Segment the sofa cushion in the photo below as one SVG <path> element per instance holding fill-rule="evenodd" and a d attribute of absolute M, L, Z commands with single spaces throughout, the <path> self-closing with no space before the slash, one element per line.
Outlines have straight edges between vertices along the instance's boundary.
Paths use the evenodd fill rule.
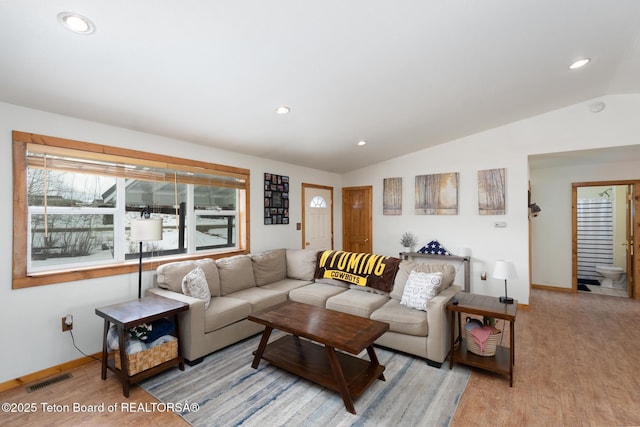
<path fill-rule="evenodd" d="M 220 296 L 220 281 L 218 269 L 215 260 L 210 258 L 205 258 L 203 259 L 199 259 L 194 261 L 196 265 L 200 267 L 203 271 L 205 275 L 209 288 L 212 297 L 215 296 Z"/>
<path fill-rule="evenodd" d="M 156 270 L 158 287 L 170 290 L 178 293 L 182 293 L 182 281 L 187 274 L 197 267 L 194 261 L 184 261 L 180 262 L 172 262 L 158 266 Z"/>
<path fill-rule="evenodd" d="M 317 261 L 317 250 L 297 249 L 286 249 L 286 273 L 288 278 L 303 280 L 312 281 L 314 278 Z"/>
<path fill-rule="evenodd" d="M 384 305 L 372 313 L 370 317 L 371 319 L 389 323 L 390 327 L 389 331 L 416 336 L 427 336 L 428 332 L 427 312 L 414 309 L 401 305 L 399 300 L 395 299 L 390 299 Z"/>
<path fill-rule="evenodd" d="M 287 294 L 288 295 L 291 290 L 310 284 L 313 281 L 307 281 L 288 278 L 275 282 L 261 287 L 263 289 L 268 289 Z"/>
<path fill-rule="evenodd" d="M 389 297 L 369 292 L 365 292 L 357 289 L 350 289 L 337 295 L 328 298 L 326 304 L 326 308 L 367 318 L 376 310 L 385 304 L 389 299 Z"/>
<path fill-rule="evenodd" d="M 205 310 L 210 306 L 211 295 L 204 271 L 198 266 L 190 272 L 183 278 L 182 285 L 182 290 L 185 295 L 204 300 L 204 304 Z"/>
<path fill-rule="evenodd" d="M 216 262 L 220 279 L 220 288 L 222 296 L 226 296 L 235 292 L 253 287 L 255 287 L 255 281 L 253 271 L 251 258 L 246 255 L 239 255 L 218 259 Z"/>
<path fill-rule="evenodd" d="M 251 288 L 236 292 L 231 295 L 232 298 L 246 301 L 252 305 L 252 312 L 254 312 L 271 307 L 277 304 L 287 301 L 287 295 L 288 294 L 258 287 Z"/>
<path fill-rule="evenodd" d="M 410 274 L 408 279 L 405 285 L 403 295 L 400 304 L 412 308 L 420 310 L 427 311 L 429 301 L 438 293 L 438 289 L 441 284 L 443 276 L 441 272 L 433 273 L 422 273 L 414 270 Z"/>
<path fill-rule="evenodd" d="M 211 296 L 220 296 L 220 284 L 216 262 L 212 259 L 200 259 L 167 263 L 159 266 L 156 271 L 157 277 L 156 279 L 158 287 L 170 290 L 178 293 L 182 293 L 182 281 L 187 274 L 197 267 L 201 267 L 204 272 Z"/>
<path fill-rule="evenodd" d="M 250 303 L 246 301 L 238 299 L 226 297 L 216 297 L 211 300 L 209 308 L 205 312 L 205 333 L 220 329 L 233 323 L 246 319 L 248 315 L 253 311 Z"/>
<path fill-rule="evenodd" d="M 454 265 L 443 263 L 422 263 L 403 260 L 399 265 L 398 271 L 395 278 L 393 290 L 390 293 L 390 297 L 401 301 L 404 290 L 404 287 L 411 271 L 426 273 L 439 272 L 443 272 L 443 279 L 437 291 L 438 294 L 453 284 L 456 272 Z"/>
<path fill-rule="evenodd" d="M 311 284 L 298 288 L 294 289 L 289 292 L 289 299 L 293 301 L 299 302 L 321 307 L 325 307 L 327 299 L 333 296 L 346 291 L 348 288 L 321 283 L 311 283 Z"/>
<path fill-rule="evenodd" d="M 285 249 L 276 249 L 253 255 L 251 255 L 252 266 L 256 285 L 261 286 L 281 280 L 287 277 L 287 272 L 286 253 Z"/>

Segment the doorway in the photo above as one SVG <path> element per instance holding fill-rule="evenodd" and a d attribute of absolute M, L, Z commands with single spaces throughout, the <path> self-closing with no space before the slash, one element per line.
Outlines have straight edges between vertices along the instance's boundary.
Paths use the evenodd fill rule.
<path fill-rule="evenodd" d="M 302 248 L 316 250 L 329 250 L 333 249 L 333 188 L 331 187 L 302 183 L 302 216 L 303 220 L 302 225 Z"/>
<path fill-rule="evenodd" d="M 602 182 L 572 183 L 572 205 L 573 287 L 574 291 L 638 298 L 639 294 L 636 283 L 640 252 L 633 237 L 638 231 L 638 220 L 636 219 L 638 190 L 639 183 L 634 181 L 602 181 Z M 612 275 L 612 279 L 606 279 L 603 275 L 604 270 L 612 270 L 625 273 Z"/>
<path fill-rule="evenodd" d="M 343 187 L 342 194 L 343 250 L 351 252 L 368 253 L 372 253 L 372 186 L 364 186 L 360 187 Z"/>

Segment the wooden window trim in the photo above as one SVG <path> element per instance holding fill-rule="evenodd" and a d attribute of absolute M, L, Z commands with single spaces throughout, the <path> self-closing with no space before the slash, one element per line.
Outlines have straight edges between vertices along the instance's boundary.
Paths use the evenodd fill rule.
<path fill-rule="evenodd" d="M 246 210 L 239 212 L 239 249 L 219 254 L 195 254 L 176 256 L 169 258 L 143 260 L 143 271 L 156 269 L 160 264 L 175 261 L 206 258 L 217 258 L 250 253 L 249 235 L 250 207 L 250 171 L 246 169 L 163 155 L 73 140 L 18 131 L 13 131 L 13 240 L 12 289 L 18 289 L 44 285 L 134 273 L 138 270 L 138 261 L 133 260 L 95 267 L 77 268 L 70 270 L 27 274 L 27 219 L 28 215 L 26 170 L 27 166 L 26 150 L 28 146 L 39 145 L 54 149 L 81 151 L 85 154 L 91 153 L 96 159 L 119 158 L 128 158 L 135 159 L 137 164 L 162 165 L 166 168 L 200 172 L 204 171 L 245 180 L 245 191 L 240 200 Z"/>

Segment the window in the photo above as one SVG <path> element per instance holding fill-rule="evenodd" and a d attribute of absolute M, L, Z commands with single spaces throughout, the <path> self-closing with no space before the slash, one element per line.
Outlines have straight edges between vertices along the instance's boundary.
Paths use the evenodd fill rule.
<path fill-rule="evenodd" d="M 310 203 L 310 208 L 326 208 L 327 206 L 325 199 L 321 196 L 318 195 L 314 196 Z"/>
<path fill-rule="evenodd" d="M 132 272 L 139 255 L 139 242 L 130 241 L 130 222 L 148 208 L 152 217 L 162 219 L 162 240 L 143 243 L 142 256 L 147 259 L 144 268 L 149 269 L 169 260 L 220 256 L 247 252 L 249 170 L 147 153 L 14 131 L 14 256 L 13 287 L 18 288 Z"/>

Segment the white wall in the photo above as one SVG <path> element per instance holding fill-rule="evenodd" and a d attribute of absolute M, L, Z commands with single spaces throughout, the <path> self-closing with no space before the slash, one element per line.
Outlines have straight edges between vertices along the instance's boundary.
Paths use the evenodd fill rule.
<path fill-rule="evenodd" d="M 295 230 L 295 223 L 301 222 L 301 182 L 334 187 L 335 194 L 340 194 L 340 175 L 209 148 L 182 141 L 169 139 L 0 103 L 0 204 L 6 206 L 0 224 L 0 253 L 5 254 L 0 259 L 0 272 L 3 278 L 0 287 L 0 339 L 4 351 L 0 352 L 0 383 L 82 357 L 73 347 L 70 334 L 61 332 L 61 318 L 69 313 L 74 315 L 74 334 L 77 345 L 88 354 L 101 351 L 102 319 L 95 315 L 95 308 L 137 298 L 137 274 L 118 276 L 16 290 L 11 290 L 12 236 L 11 210 L 12 202 L 12 154 L 11 131 L 16 130 L 128 148 L 246 168 L 251 169 L 251 252 L 257 252 L 278 247 L 301 248 L 301 231 Z M 290 176 L 290 224 L 263 226 L 263 172 Z M 146 272 L 143 278 L 143 287 L 149 287 L 153 280 L 152 273 Z M 341 215 L 335 215 L 335 230 L 341 230 Z M 341 233 L 337 232 L 334 241 L 336 248 L 341 247 Z M 337 198 L 334 212 L 341 212 L 341 200 Z"/>
<path fill-rule="evenodd" d="M 292 200 L 301 200 L 300 185 L 304 182 L 334 187 L 335 249 L 341 248 L 341 186 L 372 185 L 374 189 L 373 250 L 378 254 L 395 255 L 402 249 L 398 241 L 404 231 L 413 231 L 422 244 L 436 238 L 447 248 L 469 247 L 472 251 L 472 292 L 496 296 L 503 295 L 503 283 L 490 277 L 495 259 L 506 258 L 514 260 L 519 278 L 509 282 L 509 294 L 526 305 L 529 301 L 528 222 L 527 218 L 528 156 L 534 154 L 636 144 L 640 141 L 640 95 L 619 95 L 602 98 L 608 107 L 599 114 L 591 113 L 587 102 L 470 136 L 352 172 L 342 176 L 199 146 L 185 142 L 139 133 L 0 103 L 0 177 L 1 199 L 8 208 L 12 204 L 11 130 L 18 130 L 203 160 L 251 169 L 251 248 L 253 252 L 275 247 L 300 247 L 301 237 L 294 224 L 301 221 L 301 206 L 294 202 L 290 209 L 291 223 L 287 226 L 262 226 L 262 173 L 269 172 L 290 176 Z M 88 353 L 100 351 L 101 322 L 94 312 L 95 307 L 136 298 L 137 275 L 112 277 L 11 291 L 11 239 L 0 239 L 0 271 L 5 282 L 0 288 L 0 339 L 5 347 L 15 350 L 0 352 L 0 382 L 5 381 L 81 357 L 71 346 L 69 334 L 60 332 L 60 318 L 69 312 L 75 315 L 74 330 L 77 344 Z M 543 213 L 532 222 L 534 282 L 563 285 L 570 276 L 570 215 L 563 208 L 570 209 L 570 191 L 560 184 L 555 192 L 541 191 L 558 183 L 546 182 L 544 174 L 536 174 L 531 183 L 534 199 L 543 209 Z M 459 214 L 454 216 L 413 215 L 415 175 L 459 171 Z M 479 216 L 477 204 L 477 170 L 507 168 L 507 213 L 501 216 Z M 403 176 L 403 216 L 382 216 L 382 178 Z M 7 207 L 0 229 L 2 235 L 11 237 L 10 211 Z M 617 169 L 618 176 L 607 175 L 606 179 L 631 178 Z M 596 180 L 590 177 L 576 178 L 571 171 L 566 180 Z M 495 221 L 507 222 L 507 228 L 499 229 L 492 227 Z M 489 271 L 488 281 L 480 281 L 480 271 Z M 144 278 L 145 287 L 151 282 L 148 273 Z"/>
<path fill-rule="evenodd" d="M 590 113 L 589 106 L 593 100 L 480 133 L 361 169 L 344 175 L 343 186 L 373 185 L 373 205 L 374 252 L 392 256 L 402 249 L 398 241 L 403 232 L 410 231 L 417 234 L 421 246 L 435 238 L 452 252 L 459 247 L 470 247 L 472 252 L 471 292 L 496 296 L 504 294 L 504 283 L 490 277 L 496 259 L 512 259 L 520 278 L 509 282 L 509 294 L 524 304 L 529 303 L 529 244 L 527 211 L 528 169 L 528 155 L 638 144 L 640 140 L 640 95 L 617 95 L 598 99 L 606 102 L 607 108 L 598 114 Z M 595 177 L 597 167 L 588 174 L 583 171 L 565 171 L 559 178 L 542 171 L 531 176 L 532 199 L 542 207 L 543 213 L 532 221 L 532 262 L 533 282 L 562 287 L 570 284 L 571 267 L 570 182 L 585 180 L 638 178 L 638 164 L 618 166 Z M 455 216 L 414 215 L 414 180 L 416 175 L 459 171 L 459 214 Z M 507 215 L 479 216 L 477 204 L 477 171 L 492 168 L 507 168 Z M 403 216 L 382 216 L 382 178 L 403 176 Z M 508 227 L 502 229 L 492 227 L 495 221 L 506 222 Z M 482 270 L 489 272 L 487 281 L 479 280 Z"/>
<path fill-rule="evenodd" d="M 532 197 L 542 209 L 541 214 L 532 221 L 532 283 L 540 285 L 562 288 L 571 288 L 572 270 L 572 250 L 571 239 L 572 235 L 571 216 L 571 185 L 575 182 L 593 182 L 609 180 L 617 180 L 640 179 L 640 164 L 636 162 L 617 162 L 615 163 L 602 163 L 591 166 L 551 167 L 532 169 L 531 174 Z M 635 135 L 630 134 L 631 139 L 640 142 L 640 130 L 635 129 Z"/>

